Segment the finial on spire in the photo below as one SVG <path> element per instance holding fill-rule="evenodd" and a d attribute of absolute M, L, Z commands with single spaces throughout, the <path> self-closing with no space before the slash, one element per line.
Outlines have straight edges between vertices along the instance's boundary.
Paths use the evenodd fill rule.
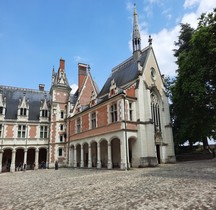
<path fill-rule="evenodd" d="M 140 34 L 138 21 L 138 17 L 136 9 L 136 4 L 134 4 L 134 16 L 133 31 L 132 46 L 133 44 L 133 53 L 141 51 L 141 38 Z"/>
<path fill-rule="evenodd" d="M 149 46 L 153 45 L 152 44 L 152 39 L 150 34 L 149 36 L 149 40 L 148 38 Z"/>

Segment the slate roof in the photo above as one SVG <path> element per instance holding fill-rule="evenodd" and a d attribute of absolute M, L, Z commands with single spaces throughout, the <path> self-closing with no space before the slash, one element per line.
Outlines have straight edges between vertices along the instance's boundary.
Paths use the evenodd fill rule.
<path fill-rule="evenodd" d="M 108 78 L 99 94 L 98 95 L 99 98 L 102 98 L 109 93 L 110 85 L 112 80 L 114 79 L 118 88 L 122 88 L 124 86 L 137 79 L 138 75 L 139 75 L 137 59 L 136 61 L 133 57 L 134 56 L 131 57 L 114 68 L 113 68 L 111 76 Z M 150 47 L 147 47 L 141 51 L 141 54 L 139 58 L 140 64 L 141 66 L 145 65 L 145 62 L 147 58 L 148 53 L 150 49 Z"/>
<path fill-rule="evenodd" d="M 49 92 L 45 91 L 41 91 L 23 88 L 12 87 L 6 86 L 0 86 L 1 92 L 3 93 L 3 97 L 6 96 L 6 112 L 5 119 L 17 119 L 17 113 L 20 97 L 22 100 L 24 92 L 25 93 L 25 97 L 29 100 L 29 120 L 39 120 L 40 110 L 41 100 L 45 100 L 45 94 L 47 99 L 49 102 L 50 98 Z"/>

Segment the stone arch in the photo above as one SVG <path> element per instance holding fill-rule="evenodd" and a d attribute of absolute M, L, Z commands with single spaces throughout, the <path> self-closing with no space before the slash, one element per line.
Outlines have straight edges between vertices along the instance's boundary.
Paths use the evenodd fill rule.
<path fill-rule="evenodd" d="M 27 161 L 26 165 L 27 163 L 27 168 L 25 169 L 33 169 L 33 165 L 35 161 L 35 147 L 29 147 L 27 151 Z"/>
<path fill-rule="evenodd" d="M 90 143 L 91 149 L 91 153 L 92 167 L 97 167 L 97 160 L 98 156 L 97 151 L 97 147 L 98 143 L 94 140 L 93 139 Z"/>
<path fill-rule="evenodd" d="M 111 145 L 111 156 L 112 164 L 113 168 L 120 168 L 121 164 L 121 142 L 119 138 L 113 137 L 115 138 L 112 138 L 110 143 Z"/>
<path fill-rule="evenodd" d="M 88 162 L 89 148 L 89 144 L 86 142 L 84 142 L 83 145 L 83 165 L 84 167 L 88 167 Z"/>
<path fill-rule="evenodd" d="M 100 149 L 101 165 L 102 168 L 107 168 L 108 162 L 108 142 L 107 140 L 103 138 L 104 139 L 102 139 L 99 141 Z"/>
<path fill-rule="evenodd" d="M 136 144 L 135 146 L 137 138 L 132 136 L 130 138 L 129 136 L 128 143 L 128 151 L 129 149 L 128 153 L 129 157 L 128 157 L 129 159 L 130 167 L 133 167 L 135 159 L 135 152 L 136 154 L 135 148 Z"/>
<path fill-rule="evenodd" d="M 2 150 L 4 150 L 2 161 L 2 172 L 10 172 L 11 168 L 12 152 L 12 148 L 10 147 L 6 147 Z"/>
<path fill-rule="evenodd" d="M 15 169 L 18 170 L 19 170 L 19 166 L 22 165 L 23 165 L 24 161 L 24 148 L 20 147 L 16 148 L 15 165 Z"/>
<path fill-rule="evenodd" d="M 47 148 L 42 147 L 40 148 L 39 149 L 39 155 L 38 160 L 39 164 L 43 163 L 44 162 L 46 166 L 47 164 Z"/>

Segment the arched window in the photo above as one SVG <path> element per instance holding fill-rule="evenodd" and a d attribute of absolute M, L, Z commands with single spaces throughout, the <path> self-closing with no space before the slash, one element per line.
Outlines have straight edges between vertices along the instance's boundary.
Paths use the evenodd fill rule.
<path fill-rule="evenodd" d="M 151 108 L 152 118 L 154 125 L 155 132 L 161 132 L 161 127 L 160 114 L 160 110 L 159 101 L 157 96 L 152 90 L 151 95 Z"/>

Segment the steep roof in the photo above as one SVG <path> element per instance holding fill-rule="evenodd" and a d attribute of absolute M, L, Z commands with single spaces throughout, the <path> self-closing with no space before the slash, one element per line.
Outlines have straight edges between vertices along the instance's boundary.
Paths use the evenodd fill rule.
<path fill-rule="evenodd" d="M 23 88 L 12 87 L 6 86 L 0 86 L 1 91 L 2 89 L 3 96 L 6 96 L 6 111 L 5 118 L 8 119 L 17 119 L 17 112 L 19 103 L 19 99 L 22 99 L 23 97 L 24 92 L 25 93 L 25 97 L 29 100 L 29 120 L 39 120 L 40 113 L 40 109 L 41 101 L 45 99 L 45 96 L 49 102 L 50 99 L 49 92 L 45 91 L 41 91 Z"/>
<path fill-rule="evenodd" d="M 109 90 L 111 82 L 114 79 L 115 82 L 117 87 L 122 88 L 131 82 L 137 79 L 137 78 L 139 74 L 138 65 L 138 61 L 140 61 L 140 64 L 143 68 L 145 64 L 148 54 L 150 50 L 150 47 L 147 47 L 140 52 L 140 55 L 139 60 L 135 60 L 133 56 L 123 62 L 114 68 L 113 69 L 110 77 L 108 78 L 99 94 L 98 95 L 99 98 L 103 97 L 109 93 Z"/>

